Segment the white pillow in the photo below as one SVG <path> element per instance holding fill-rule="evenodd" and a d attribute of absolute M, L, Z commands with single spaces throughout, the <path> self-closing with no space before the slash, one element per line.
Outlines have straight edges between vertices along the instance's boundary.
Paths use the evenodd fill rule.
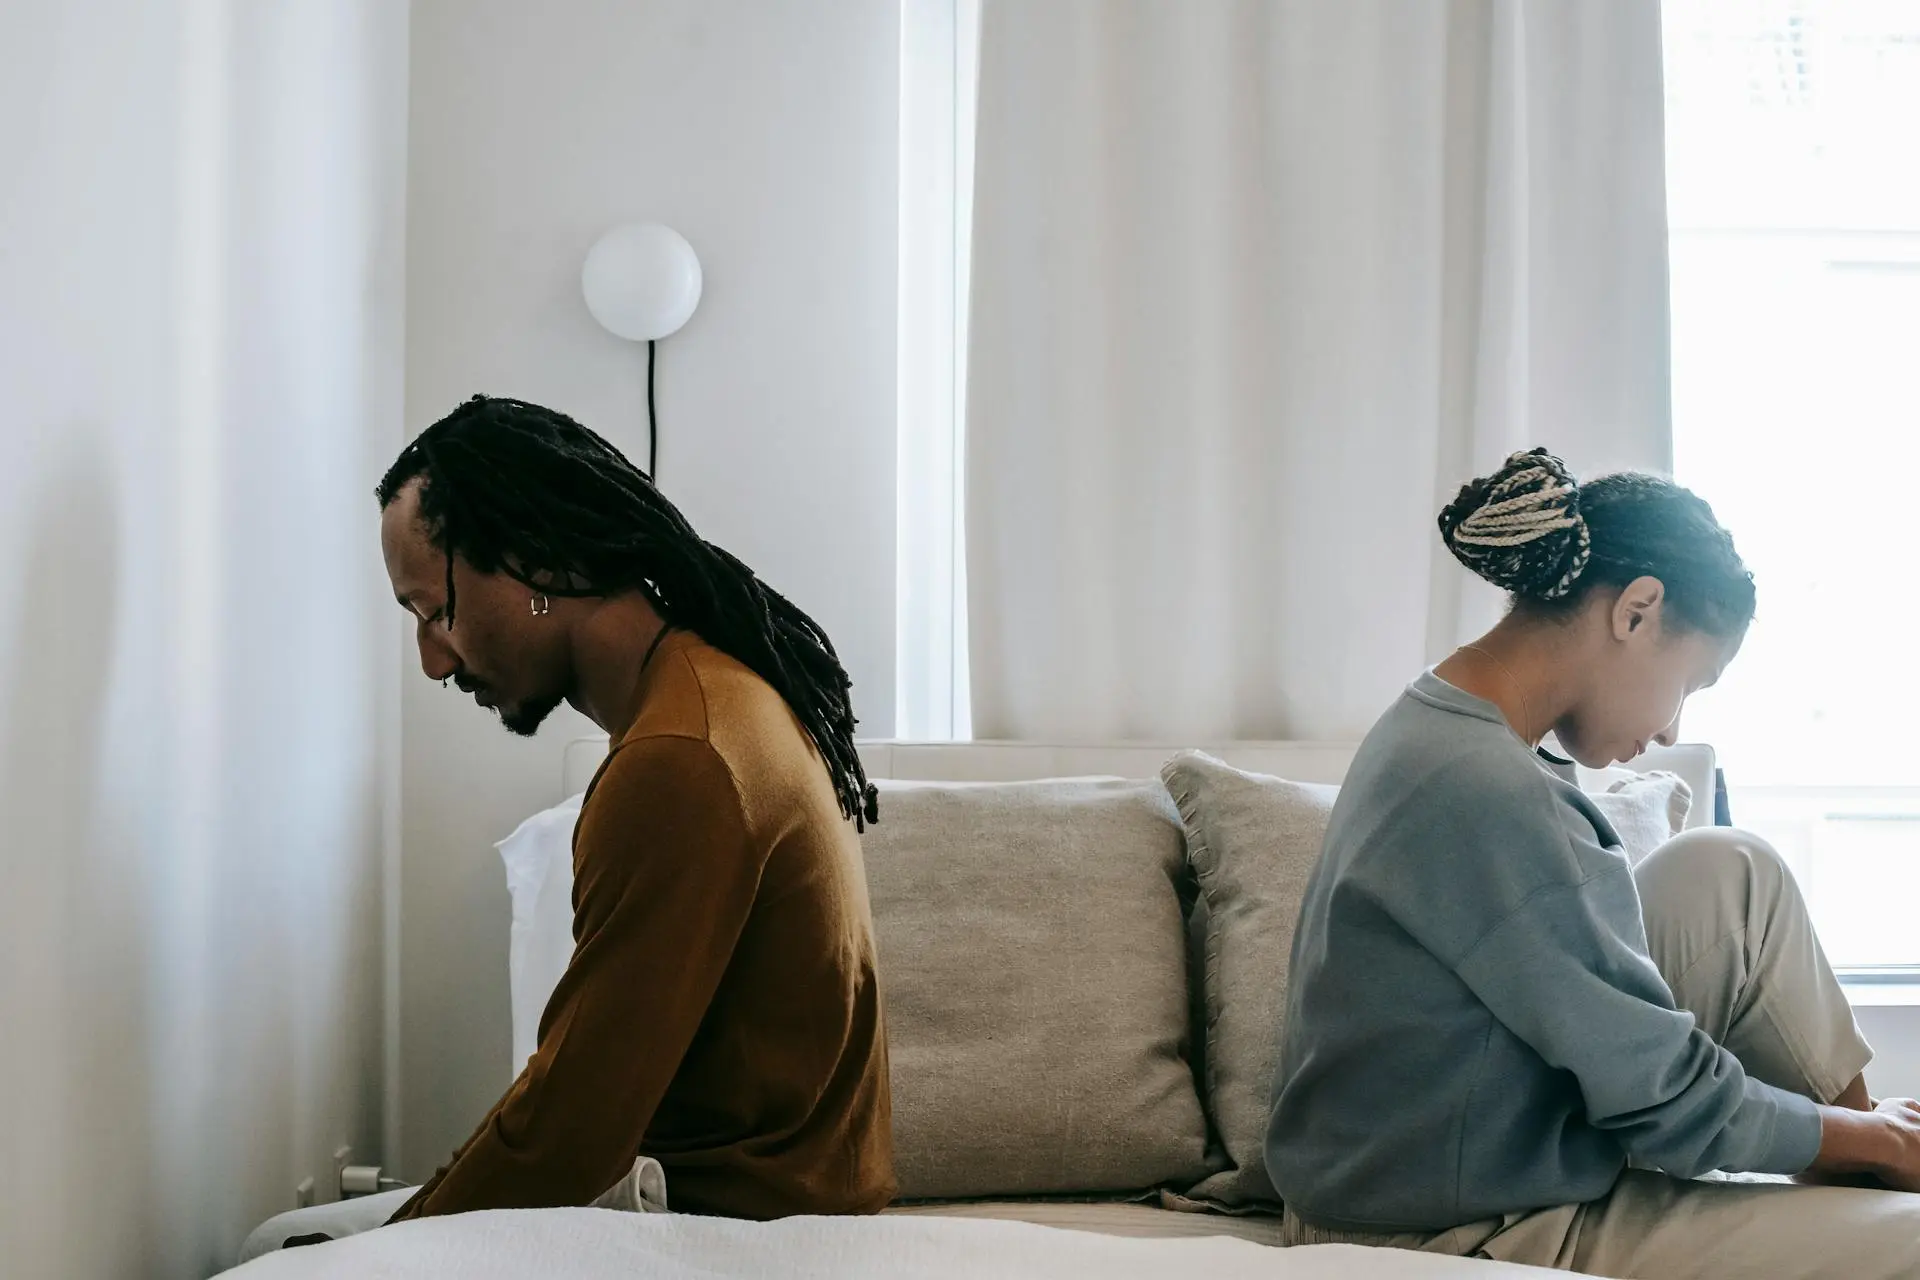
<path fill-rule="evenodd" d="M 1712 746 L 1696 743 L 1651 748 L 1631 761 L 1597 770 L 1578 767 L 1576 771 L 1580 787 L 1591 796 L 1605 794 L 1618 782 L 1659 773 L 1675 774 L 1685 783 L 1690 794 L 1698 803 L 1692 804 L 1684 825 L 1689 828 L 1711 826 L 1715 819 L 1714 797 L 1716 792 L 1717 758 Z"/>
<path fill-rule="evenodd" d="M 504 863 L 512 907 L 509 962 L 512 1035 L 513 1077 L 517 1077 L 537 1047 L 539 1022 L 545 1006 L 573 954 L 573 834 L 584 798 L 584 792 L 529 818 L 496 847 Z"/>
<path fill-rule="evenodd" d="M 1629 862 L 1636 866 L 1656 849 L 1685 828 L 1692 806 L 1692 791 L 1686 782 L 1674 773 L 1656 772 L 1630 775 L 1613 781 L 1605 792 L 1588 791 L 1594 803 L 1614 828 Z"/>

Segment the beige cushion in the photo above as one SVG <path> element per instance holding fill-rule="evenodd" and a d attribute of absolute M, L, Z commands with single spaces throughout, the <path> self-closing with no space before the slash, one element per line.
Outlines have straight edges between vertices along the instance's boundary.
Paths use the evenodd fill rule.
<path fill-rule="evenodd" d="M 1188 1029 L 1183 924 L 1176 883 L 1184 867 L 1179 819 L 1158 781 L 1081 780 L 1006 784 L 882 784 L 881 819 L 863 838 L 889 1028 L 896 1170 L 902 1198 L 948 1198 L 1132 1190 L 1191 1182 L 1205 1174 L 1206 1124 L 1185 1052 Z"/>
<path fill-rule="evenodd" d="M 1334 786 L 1297 783 L 1240 771 L 1200 752 L 1186 752 L 1168 761 L 1162 776 L 1184 820 L 1189 859 L 1198 877 L 1204 905 L 1205 1078 L 1208 1105 L 1231 1168 L 1209 1175 L 1186 1193 L 1192 1198 L 1235 1209 L 1273 1207 L 1279 1201 L 1264 1168 L 1264 1141 L 1276 1068 L 1291 946 L 1306 883 L 1318 857 L 1337 790 Z"/>
<path fill-rule="evenodd" d="M 1691 790 L 1687 783 L 1672 773 L 1654 772 L 1645 774 L 1632 774 L 1612 782 L 1607 791 L 1590 796 L 1595 804 L 1614 827 L 1628 860 L 1636 866 L 1656 849 L 1684 829 L 1693 803 Z"/>

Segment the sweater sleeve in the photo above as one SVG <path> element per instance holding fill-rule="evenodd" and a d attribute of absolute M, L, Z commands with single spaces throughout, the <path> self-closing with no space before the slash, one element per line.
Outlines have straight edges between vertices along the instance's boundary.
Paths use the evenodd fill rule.
<path fill-rule="evenodd" d="M 394 1221 L 490 1208 L 585 1205 L 627 1172 L 713 998 L 756 899 L 762 870 L 731 774 L 708 743 L 692 739 L 655 737 L 619 747 L 584 805 L 575 841 L 575 951 L 542 1017 L 538 1048 L 519 1078 L 451 1162 L 394 1215 Z"/>
<path fill-rule="evenodd" d="M 1447 851 L 1398 885 L 1409 931 L 1451 968 L 1500 1023 L 1547 1062 L 1577 1080 L 1589 1124 L 1613 1134 L 1629 1157 L 1683 1178 L 1715 1170 L 1792 1173 L 1805 1169 L 1817 1155 L 1821 1123 L 1813 1101 L 1755 1080 L 1678 1005 L 1649 953 L 1639 899 L 1628 865 L 1541 777 L 1481 779 L 1436 811 L 1445 815 L 1434 836 Z M 1450 928 L 1433 930 L 1434 904 L 1445 903 Z"/>
<path fill-rule="evenodd" d="M 1714 1170 L 1796 1174 L 1811 1164 L 1819 1148 L 1821 1124 L 1814 1102 L 1747 1076 L 1737 1059 L 1681 1011 L 1647 953 L 1637 896 L 1625 863 L 1579 884 L 1546 888 L 1490 931 L 1455 970 L 1504 1025 L 1554 1067 L 1570 1072 L 1579 1082 L 1589 1124 L 1613 1133 L 1630 1157 L 1687 1179 Z"/>

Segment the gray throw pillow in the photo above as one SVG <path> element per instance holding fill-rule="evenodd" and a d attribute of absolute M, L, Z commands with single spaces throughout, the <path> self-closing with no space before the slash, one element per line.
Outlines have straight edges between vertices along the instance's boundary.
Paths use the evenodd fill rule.
<path fill-rule="evenodd" d="M 1206 1173 L 1206 1121 L 1187 1056 L 1188 988 L 1179 883 L 1184 871 L 1180 821 L 1158 781 L 1074 780 L 1006 784 L 882 784 L 882 819 L 862 837 L 886 1009 L 891 1066 L 895 1165 L 902 1199 L 1139 1191 L 1189 1184 Z"/>
<path fill-rule="evenodd" d="M 1277 1063 L 1291 946 L 1307 882 L 1317 860 L 1338 788 L 1298 783 L 1238 770 L 1200 752 L 1185 752 L 1168 761 L 1161 775 L 1185 823 L 1188 858 L 1197 876 L 1204 902 L 1205 1081 L 1208 1105 L 1231 1168 L 1209 1175 L 1185 1193 L 1189 1198 L 1232 1210 L 1274 1209 L 1279 1203 L 1264 1166 L 1264 1142 Z"/>

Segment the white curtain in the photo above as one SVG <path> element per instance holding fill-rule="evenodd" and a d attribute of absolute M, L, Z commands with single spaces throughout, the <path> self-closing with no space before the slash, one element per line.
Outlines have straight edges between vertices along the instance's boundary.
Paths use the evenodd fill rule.
<path fill-rule="evenodd" d="M 0 618 L 0 1097 L 0 1273 L 15 1277 L 202 1277 L 230 1264 L 247 1229 L 292 1204 L 305 1177 L 323 1199 L 337 1145 L 378 1160 L 383 1117 L 383 916 L 395 776 L 399 626 L 381 568 L 371 484 L 399 447 L 407 6 L 379 0 L 109 0 L 0 7 Z"/>
<path fill-rule="evenodd" d="M 1546 443 L 1582 472 L 1670 464 L 1660 25 L 1657 0 L 1052 0 L 985 0 L 981 38 L 967 427 L 968 576 L 975 735 L 1031 739 L 1356 737 L 1419 668 L 1495 615 L 1497 601 L 1448 559 L 1432 522 L 1459 483 L 1518 448 Z"/>

